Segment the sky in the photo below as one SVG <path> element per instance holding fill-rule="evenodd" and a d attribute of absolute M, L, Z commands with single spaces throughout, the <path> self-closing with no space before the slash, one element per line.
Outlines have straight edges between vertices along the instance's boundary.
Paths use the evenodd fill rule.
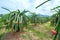
<path fill-rule="evenodd" d="M 51 9 L 57 6 L 59 6 L 60 2 L 60 0 L 52 0 L 46 3 L 40 7 L 36 9 L 34 8 L 45 1 L 47 0 L 0 0 L 0 10 L 0 14 L 5 14 L 9 12 L 1 8 L 2 7 L 4 7 L 12 11 L 19 9 L 21 11 L 25 10 L 24 9 L 28 10 L 32 12 L 36 12 L 38 14 L 48 15 L 52 15 L 56 12 L 51 11 Z"/>

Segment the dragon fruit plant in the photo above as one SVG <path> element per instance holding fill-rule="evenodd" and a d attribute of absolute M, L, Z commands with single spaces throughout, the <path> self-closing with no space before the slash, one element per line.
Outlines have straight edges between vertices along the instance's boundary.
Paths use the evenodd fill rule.
<path fill-rule="evenodd" d="M 38 21 L 40 21 L 40 17 L 35 13 L 29 12 L 32 14 L 30 18 L 30 23 L 34 24 L 35 25 L 36 25 L 41 22 Z"/>
<path fill-rule="evenodd" d="M 5 23 L 6 26 L 7 24 L 6 28 L 11 29 L 15 32 L 23 31 L 23 28 L 26 27 L 27 27 L 27 19 L 28 19 L 26 15 L 24 14 L 30 11 L 23 10 L 25 11 L 20 12 L 20 10 L 15 11 L 11 12 L 11 11 L 5 8 L 2 8 L 9 11 L 10 12 L 7 17 Z"/>
<path fill-rule="evenodd" d="M 56 6 L 58 7 L 55 7 L 51 10 L 55 10 L 57 12 L 58 20 L 57 24 L 55 29 L 57 33 L 56 34 L 53 40 L 56 40 L 57 37 L 60 33 L 60 9 L 56 10 L 54 9 L 60 8 L 60 6 Z M 58 39 L 59 40 L 60 40 L 59 36 Z"/>

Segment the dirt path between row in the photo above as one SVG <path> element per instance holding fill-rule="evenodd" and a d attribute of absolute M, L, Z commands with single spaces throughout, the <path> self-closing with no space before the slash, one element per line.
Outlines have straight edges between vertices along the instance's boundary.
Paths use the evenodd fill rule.
<path fill-rule="evenodd" d="M 51 32 L 48 31 L 51 31 L 47 29 L 42 25 L 38 25 L 40 26 L 36 26 L 34 27 L 32 26 L 33 29 L 37 31 L 41 32 L 41 33 L 43 36 L 42 37 L 37 35 L 41 35 L 39 34 L 35 35 L 35 32 L 31 30 L 27 31 L 23 33 L 17 32 L 19 33 L 15 33 L 11 32 L 7 33 L 3 36 L 1 40 L 52 40 L 51 37 Z M 45 36 L 46 34 L 46 38 Z M 41 37 L 41 38 L 40 39 L 40 37 Z"/>

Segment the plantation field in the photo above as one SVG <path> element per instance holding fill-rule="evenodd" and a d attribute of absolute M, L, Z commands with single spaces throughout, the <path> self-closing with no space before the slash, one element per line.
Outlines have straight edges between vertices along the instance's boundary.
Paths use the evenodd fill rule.
<path fill-rule="evenodd" d="M 21 33 L 19 32 L 15 33 L 10 31 L 11 30 L 1 29 L 0 32 L 0 36 L 1 40 L 52 40 L 53 37 L 51 31 L 53 28 L 54 27 L 50 26 L 50 22 L 49 22 L 42 24 L 38 24 L 37 26 L 33 26 L 31 25 L 26 29 L 23 30 L 25 31 Z"/>
<path fill-rule="evenodd" d="M 54 7 L 53 5 L 50 5 L 50 2 L 48 1 L 51 1 L 52 4 L 52 2 L 51 0 L 48 0 L 45 1 L 40 4 L 38 2 L 38 1 L 36 0 L 35 1 L 37 1 L 36 3 L 34 3 L 34 0 L 32 3 L 31 2 L 32 5 L 31 6 L 28 6 L 30 4 L 31 3 L 30 2 L 27 0 L 27 2 L 29 2 L 29 3 L 27 3 L 23 2 L 25 1 L 23 0 L 21 3 L 23 5 L 20 6 L 14 4 L 15 2 L 10 1 L 13 2 L 11 3 L 15 5 L 9 6 L 7 4 L 7 7 L 3 6 L 4 5 L 0 5 L 4 7 L 1 7 L 0 9 L 3 9 L 1 10 L 0 10 L 2 14 L 1 13 L 0 16 L 0 40 L 60 40 L 60 6 L 58 6 Z M 9 8 L 11 7 L 14 6 L 15 7 L 16 5 L 16 10 L 15 8 Z M 19 4 L 21 0 L 19 0 L 18 2 L 15 3 L 19 3 L 17 4 L 21 5 Z M 5 14 L 2 13 L 5 13 L 4 10 L 8 12 Z M 48 2 L 49 2 L 48 5 L 44 4 Z M 44 8 L 45 6 L 43 5 L 46 5 L 46 9 Z M 53 6 L 53 7 L 51 7 L 50 9 L 49 5 L 51 6 Z M 34 4 L 37 4 L 38 3 L 39 5 L 35 5 Z M 26 6 L 25 4 L 29 4 Z M 2 2 L 2 3 L 6 4 L 3 2 Z M 8 2 L 5 3 L 8 4 Z M 41 7 L 41 11 L 40 8 L 39 7 Z M 34 8 L 33 5 L 35 6 Z M 10 5 L 10 2 L 9 3 Z M 32 8 L 29 8 L 30 7 Z"/>

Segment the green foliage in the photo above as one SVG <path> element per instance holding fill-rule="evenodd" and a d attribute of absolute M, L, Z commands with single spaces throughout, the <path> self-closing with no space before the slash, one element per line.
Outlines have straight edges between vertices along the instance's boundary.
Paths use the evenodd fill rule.
<path fill-rule="evenodd" d="M 60 26 L 60 10 L 58 10 L 56 15 L 57 15 L 58 18 L 56 28 L 55 29 L 57 33 L 54 38 L 53 40 L 56 40 L 58 33 L 59 35 L 60 29 L 59 30 Z M 56 8 L 57 8 L 57 7 L 56 6 Z M 54 7 L 54 9 L 55 9 L 55 8 Z M 55 17 L 56 17 L 56 16 L 55 15 Z"/>
<path fill-rule="evenodd" d="M 50 10 L 54 10 L 60 8 L 60 6 L 56 6 L 58 7 L 54 7 L 53 9 Z"/>
<path fill-rule="evenodd" d="M 31 15 L 29 17 L 28 15 L 29 21 L 31 24 L 36 24 L 34 25 L 45 23 L 49 21 L 50 19 L 49 15 L 48 17 L 43 16 L 42 18 L 40 15 L 39 15 L 33 12 L 34 13 L 30 12 Z"/>
<path fill-rule="evenodd" d="M 3 7 L 0 8 L 2 8 L 10 12 L 12 12 L 8 9 Z"/>
<path fill-rule="evenodd" d="M 59 11 L 60 6 L 58 6 L 53 8 L 50 10 L 56 11 L 54 12 L 58 12 L 57 13 L 51 16 L 51 20 L 52 18 L 51 23 L 51 24 L 56 26 L 58 21 L 57 19 L 59 15 Z M 56 10 L 57 8 L 58 10 Z M 57 21 L 56 22 L 56 20 L 57 20 Z"/>
<path fill-rule="evenodd" d="M 51 16 L 51 24 L 52 26 L 56 26 L 58 21 L 58 14 L 55 14 Z"/>
<path fill-rule="evenodd" d="M 2 7 L 4 9 L 9 11 L 10 13 L 2 17 L 2 18 L 5 23 L 6 26 L 7 24 L 6 28 L 14 30 L 15 32 L 22 31 L 24 26 L 25 28 L 27 25 L 26 18 L 27 18 L 25 14 L 25 13 L 30 12 L 25 10 L 21 12 L 20 11 L 20 10 L 15 11 L 11 12 L 11 11 L 7 9 Z"/>
<path fill-rule="evenodd" d="M 36 25 L 37 23 L 41 23 L 39 21 L 40 17 L 35 13 L 30 13 L 32 14 L 30 18 L 30 22 Z"/>
<path fill-rule="evenodd" d="M 4 25 L 5 20 L 4 19 L 6 18 L 1 17 L 0 20 L 0 29 L 4 27 L 3 25 Z"/>
<path fill-rule="evenodd" d="M 15 31 L 15 32 L 18 31 L 22 31 L 25 26 L 27 29 L 27 26 L 29 22 L 35 24 L 36 25 L 38 23 L 44 23 L 48 21 L 49 21 L 49 17 L 41 17 L 39 16 L 35 13 L 33 13 L 29 11 L 23 10 L 21 13 L 19 9 L 15 11 L 10 11 L 10 10 L 3 7 L 2 8 L 4 9 L 10 12 L 9 13 L 9 14 L 4 15 L 2 18 L 3 23 L 6 23 L 2 25 L 5 25 L 7 29 L 11 29 Z M 28 12 L 30 12 L 31 16 L 29 16 L 29 17 L 24 14 Z"/>

